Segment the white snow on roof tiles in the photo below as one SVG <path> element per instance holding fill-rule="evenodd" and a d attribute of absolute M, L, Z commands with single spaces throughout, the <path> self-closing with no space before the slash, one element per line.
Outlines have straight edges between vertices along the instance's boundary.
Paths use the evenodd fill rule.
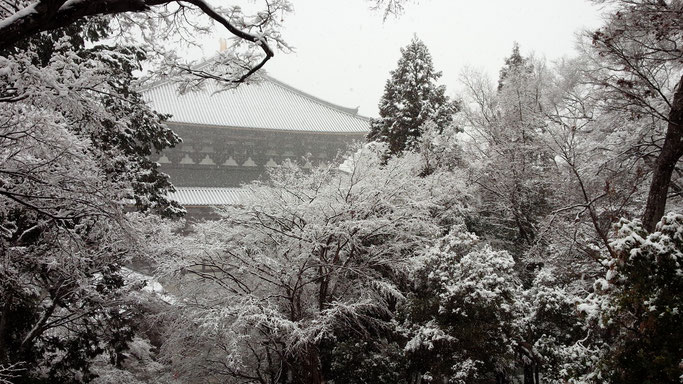
<path fill-rule="evenodd" d="M 334 105 L 307 94 L 268 76 L 262 76 L 263 80 L 257 83 L 243 84 L 233 89 L 224 90 L 214 81 L 207 81 L 204 90 L 180 95 L 177 91 L 177 84 L 170 82 L 164 82 L 143 91 L 143 96 L 157 112 L 172 115 L 169 122 L 195 124 L 211 126 L 328 133 L 352 133 L 363 134 L 369 131 L 370 119 L 355 114 L 355 110 Z"/>
<path fill-rule="evenodd" d="M 174 200 L 185 206 L 210 206 L 233 205 L 239 204 L 252 195 L 248 190 L 241 188 L 225 188 L 203 187 L 176 187 L 176 192 L 170 193 L 169 197 Z"/>

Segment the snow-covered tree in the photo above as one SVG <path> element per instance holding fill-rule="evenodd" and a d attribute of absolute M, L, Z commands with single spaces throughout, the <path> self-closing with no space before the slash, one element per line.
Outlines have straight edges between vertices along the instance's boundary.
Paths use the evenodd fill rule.
<path fill-rule="evenodd" d="M 601 115 L 596 104 L 594 89 L 582 81 L 584 64 L 581 60 L 567 61 L 550 70 L 542 62 L 522 57 L 516 46 L 501 73 L 497 89 L 486 77 L 472 73 L 463 76 L 474 109 L 465 109 L 465 124 L 472 136 L 465 154 L 474 181 L 481 192 L 482 199 L 470 227 L 513 253 L 518 261 L 516 269 L 526 288 L 518 301 L 521 317 L 517 318 L 517 366 L 523 371 L 525 383 L 535 383 L 542 379 L 559 382 L 593 371 L 600 353 L 599 340 L 591 340 L 575 307 L 601 272 L 599 260 L 604 251 L 609 253 L 609 230 L 615 219 L 635 212 L 643 176 L 621 161 L 619 141 L 630 134 L 622 132 L 611 138 L 604 126 L 615 121 L 612 116 Z"/>
<path fill-rule="evenodd" d="M 519 45 L 516 41 L 513 45 L 513 49 L 509 57 L 505 58 L 505 64 L 500 71 L 498 83 L 498 91 L 501 91 L 506 85 L 519 79 L 522 73 L 532 74 L 534 70 L 534 66 L 530 59 L 521 55 Z"/>
<path fill-rule="evenodd" d="M 413 371 L 417 371 L 424 381 L 459 383 L 508 383 L 515 374 L 515 362 L 518 345 L 516 322 L 518 315 L 517 301 L 521 294 L 521 286 L 514 269 L 514 260 L 506 251 L 494 251 L 489 245 L 480 244 L 477 236 L 466 231 L 463 224 L 455 226 L 419 259 L 413 271 L 415 291 L 410 297 L 404 310 L 405 314 L 404 328 L 409 339 L 405 346 L 405 351 Z"/>
<path fill-rule="evenodd" d="M 98 19 L 31 38 L 3 51 L 0 59 L 0 252 L 3 256 L 0 264 L 0 365 L 19 367 L 17 382 L 54 382 L 92 379 L 91 364 L 98 355 L 106 355 L 115 366 L 136 331 L 132 320 L 140 314 L 135 295 L 137 286 L 126 284 L 120 268 L 135 258 L 144 258 L 148 250 L 136 228 L 148 226 L 149 217 L 126 214 L 126 205 L 133 203 L 142 211 L 163 213 L 172 216 L 182 213 L 182 208 L 166 198 L 165 194 L 171 187 L 167 177 L 158 171 L 158 165 L 147 160 L 146 155 L 176 143 L 179 139 L 161 124 L 163 119 L 146 106 L 134 90 L 135 78 L 132 74 L 142 58 L 142 51 L 124 46 L 109 46 L 97 42 L 107 34 L 107 24 Z"/>
<path fill-rule="evenodd" d="M 118 29 L 116 35 L 123 40 L 134 41 L 150 55 L 154 54 L 158 61 L 158 69 L 163 73 L 185 74 L 203 78 L 221 79 L 229 83 L 240 83 L 265 65 L 274 54 L 274 48 L 286 47 L 279 34 L 279 23 L 283 12 L 288 12 L 291 7 L 287 0 L 270 1 L 253 16 L 245 14 L 240 6 L 215 7 L 203 0 L 172 1 L 164 0 L 97 0 L 85 2 L 58 0 L 9 0 L 0 5 L 0 50 L 11 49 L 30 37 L 45 31 L 51 31 L 81 22 L 104 17 Z M 171 41 L 189 43 L 212 30 L 214 25 L 219 25 L 227 31 L 233 42 L 231 49 L 218 57 L 222 64 L 222 72 L 198 71 L 180 60 Z"/>
<path fill-rule="evenodd" d="M 170 356 L 178 354 L 178 371 L 190 377 L 210 375 L 240 382 L 258 381 L 275 383 L 283 376 L 296 383 L 317 383 L 336 378 L 328 376 L 339 371 L 330 366 L 341 359 L 339 350 L 329 352 L 330 341 L 349 333 L 356 335 L 361 343 L 373 342 L 372 336 L 387 332 L 395 305 L 403 300 L 408 270 L 415 256 L 441 234 L 441 226 L 455 210 L 459 193 L 447 175 L 435 173 L 426 177 L 417 177 L 420 170 L 417 154 L 390 160 L 383 166 L 385 147 L 365 148 L 352 155 L 340 172 L 333 167 L 318 168 L 308 173 L 289 163 L 271 174 L 272 185 L 250 185 L 253 200 L 225 211 L 222 220 L 196 226 L 194 234 L 179 251 L 172 245 L 168 252 L 179 256 L 162 260 L 167 270 L 185 270 L 186 276 L 180 283 L 184 296 L 171 337 L 165 347 Z"/>
<path fill-rule="evenodd" d="M 548 212 L 551 193 L 550 180 L 553 173 L 553 160 L 546 143 L 546 120 L 543 111 L 545 92 L 549 85 L 549 72 L 543 62 L 520 57 L 517 45 L 502 71 L 498 89 L 485 76 L 472 72 L 463 74 L 462 79 L 470 102 L 463 115 L 463 124 L 470 137 L 467 162 L 470 166 L 471 182 L 478 188 L 481 199 L 478 212 L 480 217 L 473 219 L 477 232 L 502 241 L 501 245 L 512 252 L 517 257 L 536 240 L 539 220 Z"/>
<path fill-rule="evenodd" d="M 408 384 L 413 382 L 408 371 L 408 364 L 403 347 L 404 337 L 398 333 L 393 328 L 377 337 L 368 338 L 364 335 L 357 335 L 354 331 L 336 332 L 334 336 L 325 341 L 328 345 L 324 346 L 324 350 L 327 350 L 328 355 L 325 359 L 329 365 L 329 377 L 333 377 L 335 381 L 351 384 L 375 383 L 380 384 Z"/>
<path fill-rule="evenodd" d="M 683 351 L 680 341 L 683 337 L 681 325 L 683 318 L 680 309 L 682 305 L 683 277 L 681 262 L 683 251 L 683 215 L 670 213 L 657 224 L 655 232 L 649 233 L 639 220 L 622 220 L 616 227 L 618 236 L 611 242 L 615 253 L 604 258 L 605 276 L 595 282 L 595 292 L 580 306 L 606 342 L 604 356 L 599 366 L 589 377 L 594 382 L 629 383 L 652 383 L 677 382 L 683 373 L 681 362 Z"/>
<path fill-rule="evenodd" d="M 166 224 L 151 221 L 155 218 L 125 213 L 132 202 L 138 210 L 176 216 L 183 210 L 165 197 L 172 188 L 167 179 L 146 156 L 178 142 L 178 138 L 161 124 L 164 118 L 147 107 L 136 92 L 141 82 L 132 75 L 145 58 L 153 60 L 152 73 L 166 75 L 188 75 L 180 78 L 190 87 L 198 86 L 206 78 L 226 80 L 227 84 L 241 83 L 266 63 L 277 48 L 286 48 L 277 31 L 283 14 L 291 9 L 288 1 L 268 1 L 263 10 L 249 17 L 240 7 L 217 8 L 204 1 L 108 1 L 18 0 L 0 2 L 0 255 L 0 380 L 10 379 L 25 382 L 91 381 L 94 363 L 98 372 L 120 372 L 128 348 L 140 340 L 135 323 L 139 302 L 136 291 L 142 284 L 129 284 L 122 274 L 122 265 L 152 253 L 140 229 Z M 230 50 L 223 53 L 212 73 L 183 62 L 174 54 L 175 42 L 187 42 L 209 32 L 216 22 L 235 38 Z M 102 366 L 102 361 L 109 362 L 112 370 Z"/>
<path fill-rule="evenodd" d="M 422 132 L 415 149 L 421 155 L 422 175 L 427 175 L 433 172 L 440 171 L 448 171 L 458 173 L 466 169 L 465 159 L 459 136 L 460 132 L 459 128 L 453 125 L 445 127 L 439 127 L 432 121 L 427 121 L 421 128 Z"/>
<path fill-rule="evenodd" d="M 585 323 L 581 314 L 577 309 L 577 304 L 583 300 L 583 294 L 577 294 L 575 284 L 564 271 L 546 266 L 537 272 L 529 287 L 525 289 L 519 300 L 524 315 L 518 319 L 520 361 L 523 371 L 525 384 L 556 383 L 566 383 L 595 369 L 600 349 L 592 345 L 593 340 L 588 340 L 590 332 L 586 331 Z"/>
<path fill-rule="evenodd" d="M 249 19 L 238 8 L 216 9 L 201 0 L 181 3 L 158 1 L 15 1 L 0 1 L 0 254 L 0 367 L 11 370 L 14 382 L 61 382 L 90 381 L 93 377 L 92 364 L 103 356 L 118 370 L 130 341 L 136 337 L 135 318 L 140 313 L 135 293 L 141 284 L 129 284 L 122 275 L 122 265 L 151 253 L 138 230 L 149 226 L 150 217 L 125 214 L 132 202 L 139 211 L 178 216 L 184 210 L 165 196 L 172 188 L 168 179 L 147 156 L 179 142 L 179 138 L 162 125 L 163 117 L 150 110 L 136 91 L 141 83 L 133 74 L 146 58 L 155 58 L 155 72 L 196 74 L 180 63 L 166 42 L 209 32 L 209 19 L 220 23 L 237 39 L 232 51 L 223 54 L 224 73 L 211 74 L 238 83 L 260 68 L 273 54 L 268 41 L 279 43 L 277 14 L 288 11 L 288 2 L 269 2 L 267 11 Z"/>
<path fill-rule="evenodd" d="M 422 133 L 423 125 L 430 120 L 441 130 L 451 124 L 453 114 L 459 109 L 458 104 L 450 100 L 443 85 L 436 85 L 442 73 L 435 70 L 427 46 L 415 36 L 410 44 L 401 50 L 401 57 L 398 62 L 398 67 L 390 73 L 390 78 L 386 83 L 384 93 L 379 104 L 379 112 L 380 118 L 373 120 L 368 140 L 387 142 L 391 154 L 397 154 L 406 149 L 411 150 L 415 148 Z"/>
<path fill-rule="evenodd" d="M 679 161 L 683 155 L 683 72 L 683 53 L 680 48 L 680 42 L 683 37 L 683 2 L 676 0 L 615 0 L 607 2 L 613 6 L 603 27 L 590 34 L 592 58 L 590 76 L 593 82 L 602 88 L 606 108 L 622 115 L 624 120 L 630 120 L 642 126 L 648 140 L 632 148 L 622 148 L 644 159 L 652 173 L 649 192 L 643 214 L 643 224 L 647 230 L 654 231 L 656 224 L 665 213 L 670 188 L 679 193 L 681 187 L 674 181 L 680 178 Z"/>
<path fill-rule="evenodd" d="M 605 113 L 600 107 L 600 91 L 586 81 L 586 64 L 584 56 L 560 62 L 554 69 L 551 86 L 546 92 L 545 121 L 547 151 L 553 156 L 554 173 L 548 177 L 550 185 L 561 185 L 559 192 L 550 195 L 550 208 L 539 224 L 539 242 L 545 243 L 548 247 L 537 247 L 533 252 L 543 255 L 546 264 L 552 266 L 560 276 L 583 280 L 587 290 L 600 272 L 599 260 L 602 252 L 610 252 L 609 239 L 612 225 L 622 217 L 631 217 L 641 211 L 643 198 L 646 194 L 644 164 L 641 159 L 624 150 L 625 146 L 636 145 L 644 139 L 641 126 L 611 113 Z"/>

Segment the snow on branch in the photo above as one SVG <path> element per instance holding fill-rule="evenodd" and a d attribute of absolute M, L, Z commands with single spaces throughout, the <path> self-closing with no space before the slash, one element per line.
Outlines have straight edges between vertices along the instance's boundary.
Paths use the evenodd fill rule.
<path fill-rule="evenodd" d="M 0 365 L 0 384 L 12 384 L 12 380 L 19 377 L 19 373 L 25 369 L 21 367 L 24 365 L 21 361 L 17 363 L 13 363 L 8 365 Z"/>
<path fill-rule="evenodd" d="M 226 16 L 217 8 L 213 7 L 203 0 L 183 0 L 179 1 L 157 0 L 101 0 L 87 1 L 79 0 L 55 1 L 41 0 L 29 4 L 11 14 L 4 8 L 0 13 L 4 19 L 0 21 L 0 51 L 11 48 L 21 41 L 40 32 L 53 30 L 70 25 L 78 21 L 91 17 L 129 13 L 140 14 L 155 13 L 147 17 L 156 17 L 173 18 L 179 12 L 184 12 L 184 6 L 191 6 L 222 26 L 239 40 L 249 42 L 262 51 L 262 55 L 257 62 L 251 62 L 249 67 L 232 82 L 238 83 L 243 82 L 251 75 L 263 67 L 267 61 L 274 56 L 274 52 L 268 42 L 265 34 L 250 32 L 252 28 L 262 29 L 269 21 L 275 17 L 275 11 L 288 11 L 289 5 L 286 1 L 281 4 L 268 4 L 268 11 L 259 13 L 260 24 L 256 25 L 245 25 L 241 28 L 237 22 Z M 156 7 L 174 5 L 179 5 L 178 9 L 170 12 L 155 11 Z M 277 43 L 282 46 L 282 41 Z"/>

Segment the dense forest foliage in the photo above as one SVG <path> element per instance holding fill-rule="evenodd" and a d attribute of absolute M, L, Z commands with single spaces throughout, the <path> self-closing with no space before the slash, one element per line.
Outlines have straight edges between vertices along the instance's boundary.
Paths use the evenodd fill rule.
<path fill-rule="evenodd" d="M 472 70 L 462 72 L 459 99 L 450 101 L 425 44 L 416 37 L 403 49 L 396 69 L 390 73 L 368 141 L 352 147 L 335 163 L 308 170 L 289 162 L 271 171 L 268 181 L 246 185 L 251 197 L 240 204 L 219 209 L 220 219 L 194 225 L 190 233 L 183 231 L 183 208 L 167 197 L 173 182 L 147 157 L 181 141 L 140 97 L 139 68 L 152 61 L 152 75 L 178 78 L 187 92 L 211 80 L 235 87 L 263 66 L 276 48 L 287 49 L 279 34 L 279 15 L 290 10 L 288 1 L 275 1 L 251 18 L 237 8 L 215 9 L 203 1 L 91 1 L 1 1 L 0 6 L 0 245 L 0 383 L 356 383 L 527 383 L 679 383 L 683 374 L 683 167 L 683 2 L 679 0 L 614 0 L 602 27 L 581 36 L 579 53 L 554 64 L 527 54 L 515 43 L 496 80 Z M 237 39 L 210 70 L 198 71 L 153 43 L 158 34 L 184 35 L 206 32 L 208 27 L 190 22 L 197 15 L 209 16 Z M 393 13 L 401 2 L 379 0 L 374 5 Z M 135 272 L 132 265 L 154 268 L 154 277 Z"/>

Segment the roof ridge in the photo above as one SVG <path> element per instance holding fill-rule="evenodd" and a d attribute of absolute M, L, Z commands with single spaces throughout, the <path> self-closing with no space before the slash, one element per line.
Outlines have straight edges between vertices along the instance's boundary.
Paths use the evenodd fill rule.
<path fill-rule="evenodd" d="M 238 85 L 232 92 L 223 92 L 221 81 L 209 80 L 203 89 L 193 90 L 182 95 L 178 94 L 178 84 L 173 77 L 165 77 L 149 83 L 140 89 L 144 99 L 149 102 L 156 111 L 174 115 L 167 123 L 180 123 L 239 128 L 300 132 L 319 132 L 329 134 L 367 133 L 372 118 L 360 115 L 357 108 L 347 108 L 324 100 L 277 79 L 264 70 L 260 70 L 247 84 Z M 211 61 L 202 65 L 210 65 Z"/>
<path fill-rule="evenodd" d="M 201 186 L 175 186 L 173 187 L 177 190 L 182 189 L 186 190 L 189 189 L 207 189 L 226 190 L 246 190 L 245 188 L 241 187 L 221 187 Z"/>
<path fill-rule="evenodd" d="M 263 80 L 271 82 L 319 104 L 323 106 L 370 122 L 372 118 L 358 114 L 359 107 L 354 108 L 342 106 L 323 99 L 301 90 L 274 77 L 267 72 L 266 69 L 262 69 L 253 74 L 257 78 L 260 76 Z M 138 90 L 141 92 L 148 91 L 174 81 L 169 77 L 153 80 L 147 85 L 143 86 Z M 195 69 L 200 69 L 209 66 L 211 62 L 217 60 L 217 56 L 214 56 L 194 65 Z M 250 83 L 237 84 L 240 86 L 249 85 Z M 259 78 L 253 84 L 259 84 Z"/>
<path fill-rule="evenodd" d="M 370 121 L 370 117 L 365 116 L 358 114 L 359 107 L 354 108 L 346 107 L 327 101 L 304 91 L 273 77 L 264 70 L 260 75 L 262 76 L 264 80 L 269 81 L 279 86 L 311 100 L 323 106 L 352 116 L 363 120 Z"/>

